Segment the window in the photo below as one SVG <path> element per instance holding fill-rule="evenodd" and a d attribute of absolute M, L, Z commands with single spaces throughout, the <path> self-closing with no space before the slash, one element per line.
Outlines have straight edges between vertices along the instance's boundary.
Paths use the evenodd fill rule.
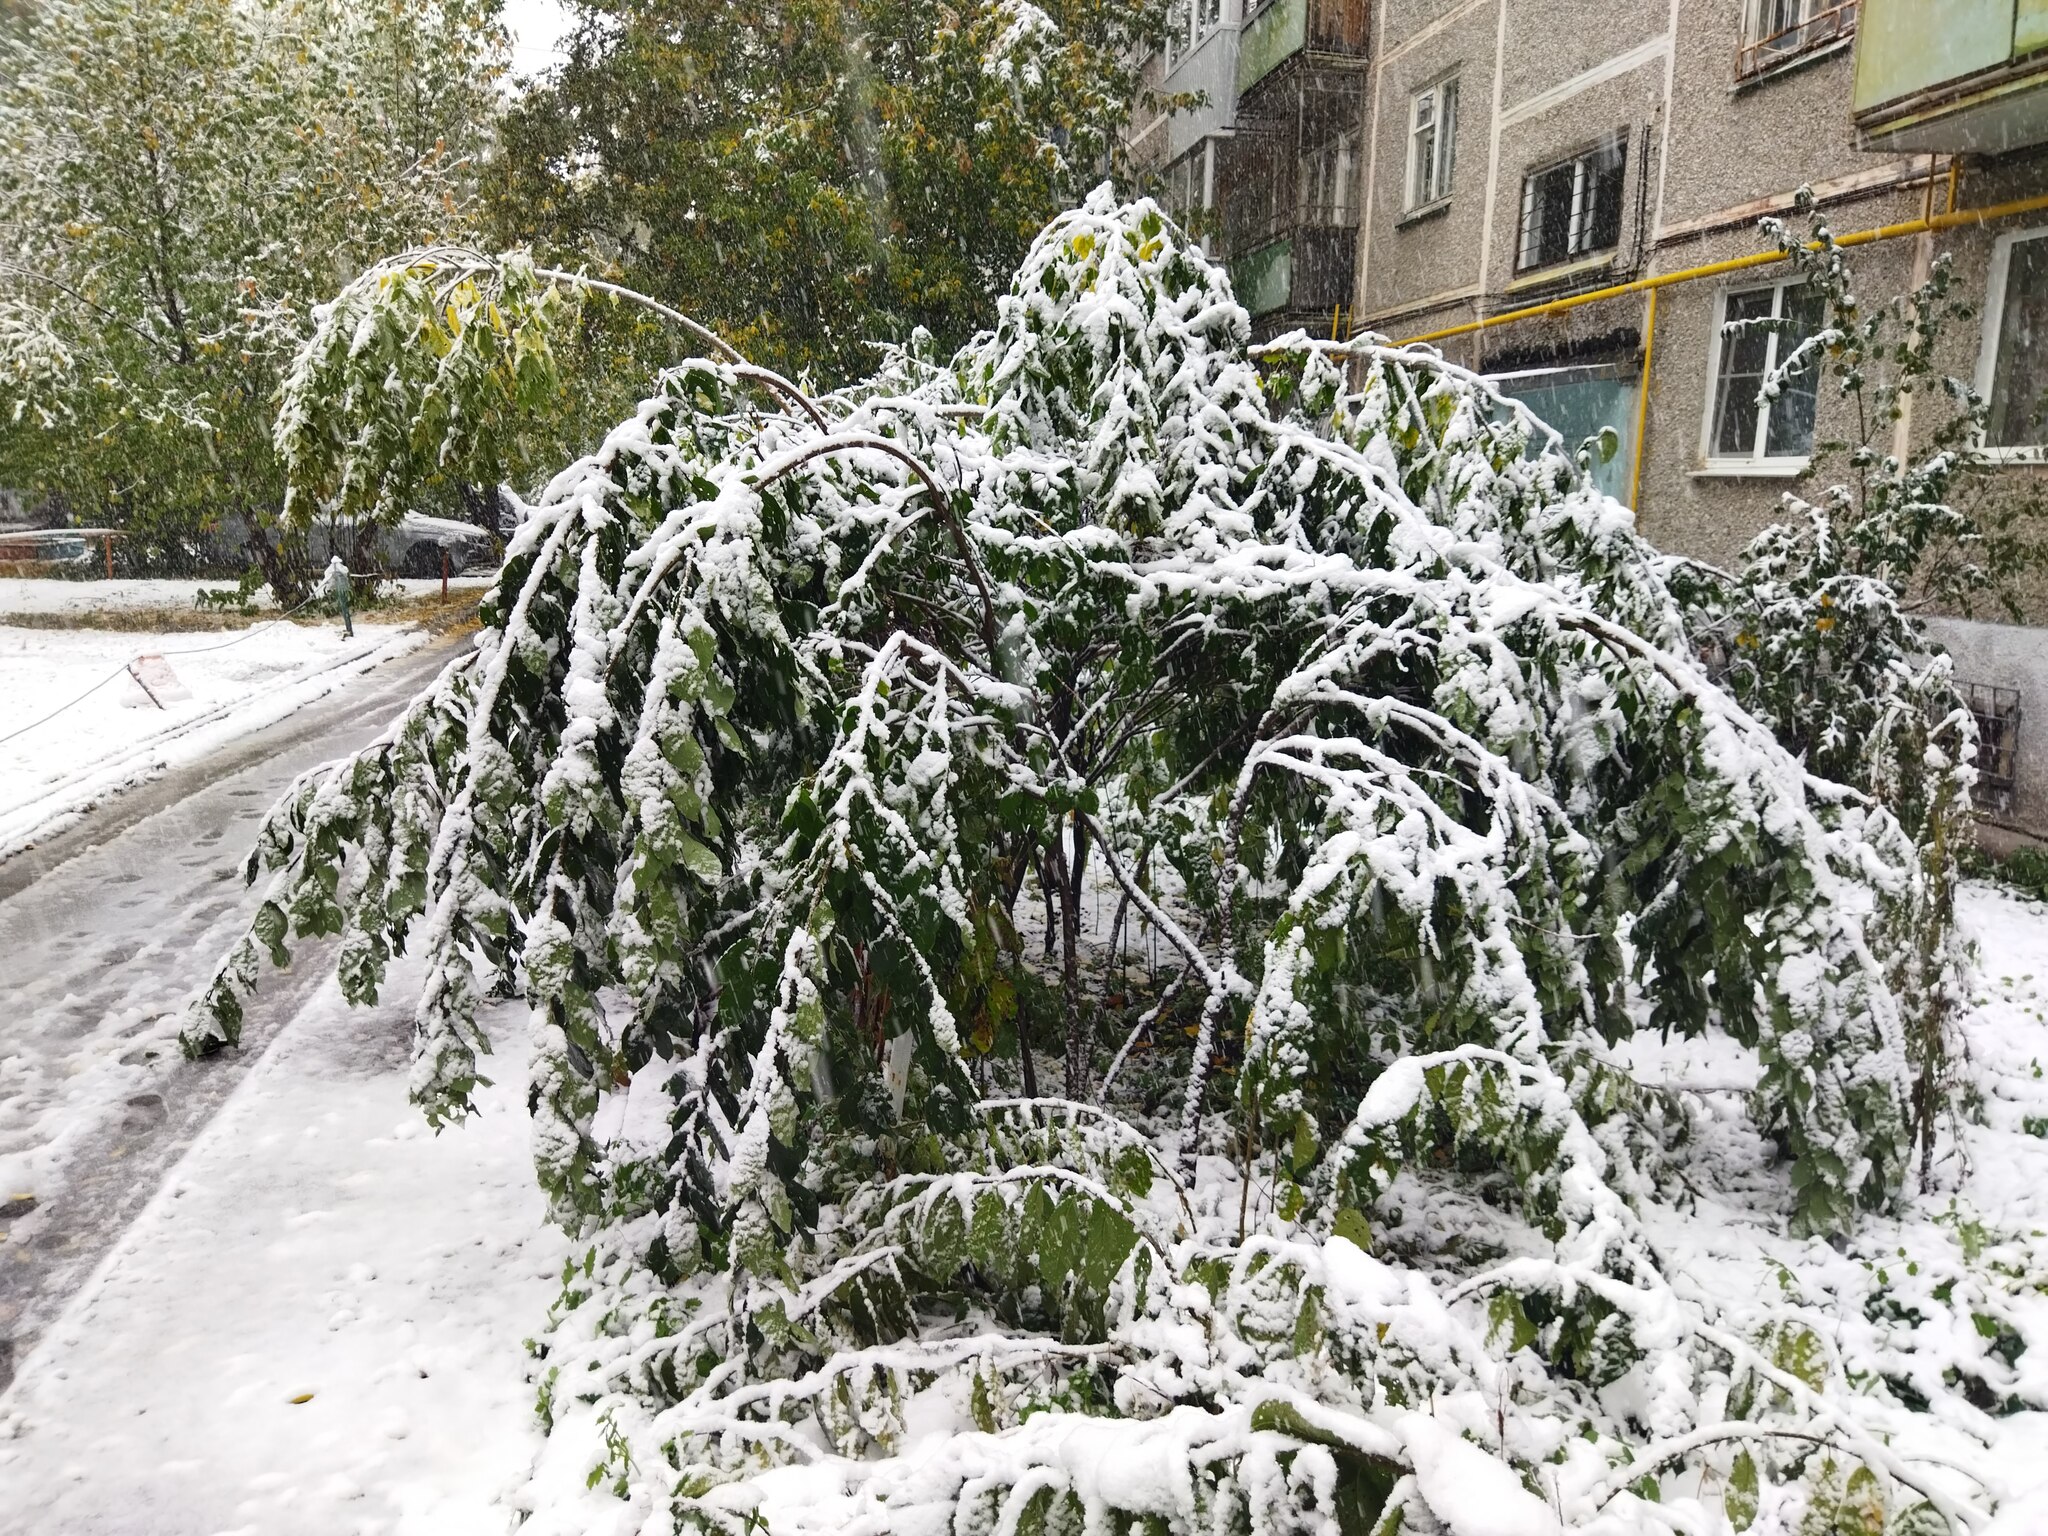
<path fill-rule="evenodd" d="M 1986 295 L 1986 333 L 1980 358 L 1978 388 L 1989 402 L 1984 443 L 1998 458 L 2035 458 L 2048 440 L 2048 349 L 2048 228 L 2005 235 L 1995 242 Z"/>
<path fill-rule="evenodd" d="M 1746 0 L 1743 33 L 1737 64 L 1738 79 L 1764 72 L 1778 64 L 1851 36 L 1856 28 L 1858 0 Z"/>
<path fill-rule="evenodd" d="M 1169 69 L 1187 55 L 1193 46 L 1194 0 L 1171 0 L 1167 8 L 1165 54 Z"/>
<path fill-rule="evenodd" d="M 1407 193 L 1406 208 L 1413 210 L 1447 197 L 1451 191 L 1457 123 L 1458 80 L 1451 77 L 1413 95 L 1411 102 Z"/>
<path fill-rule="evenodd" d="M 1524 182 L 1519 268 L 1526 271 L 1615 247 L 1619 241 L 1628 136 L 1624 134 L 1574 158 L 1529 175 Z"/>
<path fill-rule="evenodd" d="M 1716 337 L 1713 392 L 1706 455 L 1709 465 L 1755 465 L 1769 460 L 1790 471 L 1802 467 L 1812 450 L 1818 377 L 1812 368 L 1784 381 L 1776 400 L 1765 402 L 1759 398 L 1765 380 L 1821 322 L 1821 296 L 1801 284 L 1781 285 L 1726 294 L 1723 303 L 1723 322 Z"/>
<path fill-rule="evenodd" d="M 1169 69 L 1183 60 L 1224 22 L 1226 0 L 1170 0 L 1167 17 L 1166 58 Z"/>
<path fill-rule="evenodd" d="M 2016 786 L 2017 751 L 2021 716 L 2020 696 L 2017 690 L 1974 683 L 1965 684 L 1968 703 L 1978 731 L 1976 799 L 1980 807 L 1995 811 L 2007 809 Z"/>
<path fill-rule="evenodd" d="M 1182 230 L 1197 238 L 1206 251 L 1213 232 L 1214 178 L 1214 140 L 1204 140 L 1166 168 L 1163 174 L 1160 198 L 1169 213 Z"/>
<path fill-rule="evenodd" d="M 1354 222 L 1352 196 L 1356 166 L 1356 132 L 1345 132 L 1325 145 L 1304 154 L 1299 167 L 1299 223 L 1311 226 L 1348 226 Z"/>

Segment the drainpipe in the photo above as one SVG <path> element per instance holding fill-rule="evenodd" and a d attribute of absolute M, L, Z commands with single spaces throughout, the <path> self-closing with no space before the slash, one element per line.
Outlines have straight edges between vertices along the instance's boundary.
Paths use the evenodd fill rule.
<path fill-rule="evenodd" d="M 1638 398 L 1629 505 L 1638 515 L 1641 509 L 1640 490 L 1645 448 L 1658 297 L 1658 289 L 1652 288 L 1649 292 L 1643 327 L 1643 347 L 1638 389 Z"/>

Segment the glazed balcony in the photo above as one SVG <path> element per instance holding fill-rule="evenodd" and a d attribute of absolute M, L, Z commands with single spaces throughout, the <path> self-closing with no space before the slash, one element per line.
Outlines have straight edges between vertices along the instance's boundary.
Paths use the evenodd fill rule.
<path fill-rule="evenodd" d="M 1369 42 L 1369 8 L 1367 0 L 1267 0 L 1248 13 L 1239 33 L 1236 84 L 1240 97 L 1292 60 L 1306 54 L 1325 64 L 1365 60 Z"/>
<path fill-rule="evenodd" d="M 1996 153 L 2048 142 L 2048 0 L 1862 0 L 1858 29 L 1854 103 L 1856 123 L 1868 148 L 1919 152 Z"/>

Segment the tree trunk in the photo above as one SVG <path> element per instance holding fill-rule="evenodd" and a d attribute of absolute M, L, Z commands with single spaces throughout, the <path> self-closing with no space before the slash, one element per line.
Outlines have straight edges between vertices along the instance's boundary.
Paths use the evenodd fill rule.
<path fill-rule="evenodd" d="M 455 484 L 455 490 L 467 520 L 490 535 L 496 548 L 501 551 L 505 540 L 502 524 L 505 502 L 504 491 L 497 485 L 485 485 L 459 479 Z"/>
<path fill-rule="evenodd" d="M 1037 866 L 1037 844 L 1035 834 L 1027 833 L 1019 837 L 1009 868 L 1004 896 L 1004 909 L 1011 921 L 1011 928 L 1014 935 L 1014 910 L 1027 872 Z M 1026 1013 L 1020 1009 L 1015 1020 L 1024 1094 L 1031 1099 L 1039 1096 L 1035 1067 L 1028 1040 Z M 1012 956 L 1014 961 L 1021 962 L 1021 954 Z"/>
<path fill-rule="evenodd" d="M 310 572 L 306 569 L 303 541 L 292 537 L 274 538 L 245 518 L 249 529 L 244 547 L 263 574 L 279 605 L 288 608 L 300 605 L 310 589 Z"/>

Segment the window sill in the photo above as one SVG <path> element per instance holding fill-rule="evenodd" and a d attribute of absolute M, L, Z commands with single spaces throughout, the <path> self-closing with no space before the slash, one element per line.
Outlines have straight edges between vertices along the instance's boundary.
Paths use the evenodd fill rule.
<path fill-rule="evenodd" d="M 1590 256 L 1531 270 L 1509 282 L 1502 291 L 1507 294 L 1561 285 L 1577 278 L 1612 270 L 1616 257 L 1616 249 L 1610 248 Z"/>
<path fill-rule="evenodd" d="M 1793 479 L 1805 473 L 1810 465 L 1810 457 L 1787 457 L 1765 459 L 1733 459 L 1711 460 L 1687 473 L 1694 479 Z"/>
<path fill-rule="evenodd" d="M 1775 62 L 1738 79 L 1729 88 L 1729 95 L 1740 95 L 1787 75 L 1797 72 L 1851 48 L 1857 33 L 1852 32 Z"/>
<path fill-rule="evenodd" d="M 1435 200 L 1405 211 L 1394 220 L 1394 228 L 1400 229 L 1423 223 L 1446 214 L 1451 206 L 1451 196 L 1447 194 Z"/>
<path fill-rule="evenodd" d="M 1988 463 L 2001 466 L 2040 466 L 2048 463 L 2048 446 L 1985 446 L 1980 449 Z"/>

